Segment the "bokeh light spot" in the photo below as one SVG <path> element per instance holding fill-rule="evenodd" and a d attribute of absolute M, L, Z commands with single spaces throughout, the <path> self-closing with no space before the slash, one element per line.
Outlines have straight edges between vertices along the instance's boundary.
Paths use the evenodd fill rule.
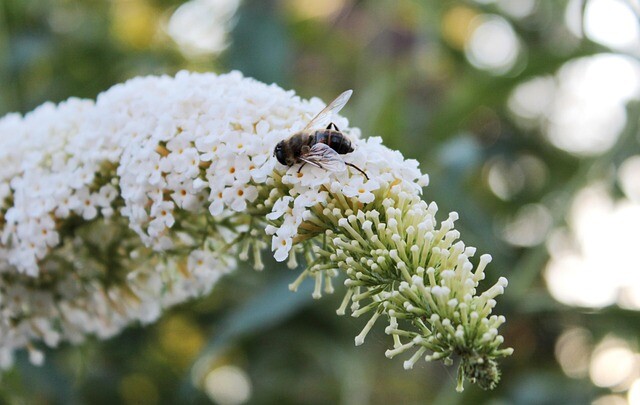
<path fill-rule="evenodd" d="M 617 302 L 628 307 L 634 305 L 635 300 L 623 299 L 629 296 L 636 297 L 640 284 L 640 272 L 638 272 L 636 253 L 638 246 L 638 229 L 640 229 L 640 205 L 625 199 L 615 201 L 609 196 L 606 186 L 593 185 L 578 192 L 571 207 L 568 220 L 571 232 L 557 231 L 549 238 L 547 244 L 551 258 L 545 270 L 545 276 L 550 293 L 559 301 L 565 304 L 596 308 L 610 305 Z"/>
<path fill-rule="evenodd" d="M 511 199 L 516 194 L 522 190 L 525 184 L 525 175 L 521 167 L 516 163 L 512 162 L 508 162 L 503 159 L 496 158 L 490 161 L 486 166 L 488 169 L 487 180 L 489 187 L 494 194 L 501 199 L 506 201 Z"/>
<path fill-rule="evenodd" d="M 587 376 L 589 368 L 589 357 L 592 350 L 591 343 L 591 334 L 587 329 L 577 327 L 566 330 L 558 339 L 555 346 L 555 355 L 564 373 L 571 378 L 583 378 Z"/>
<path fill-rule="evenodd" d="M 621 385 L 628 380 L 627 386 L 622 388 L 628 388 L 632 381 L 628 381 L 637 376 L 637 367 L 636 356 L 625 341 L 620 339 L 609 337 L 599 344 L 593 352 L 589 369 L 589 374 L 592 381 L 595 385 L 602 387 L 613 387 Z"/>
<path fill-rule="evenodd" d="M 620 166 L 618 172 L 618 179 L 622 189 L 626 196 L 632 201 L 640 203 L 640 155 L 636 155 L 626 159 Z"/>
<path fill-rule="evenodd" d="M 601 44 L 617 50 L 638 52 L 638 48 L 640 45 L 640 28 L 638 20 L 633 11 L 625 1 L 619 0 L 589 0 L 587 3 L 584 18 L 584 30 L 587 36 L 592 40 Z"/>
<path fill-rule="evenodd" d="M 593 402 L 592 400 L 591 405 L 629 405 L 625 399 L 625 398 L 619 395 L 603 395 L 603 396 L 596 398 Z"/>
<path fill-rule="evenodd" d="M 466 51 L 467 58 L 471 64 L 478 68 L 489 71 L 494 74 L 503 74 L 509 71 L 516 63 L 520 47 L 518 39 L 511 25 L 502 17 L 495 15 L 483 15 L 479 17 L 480 22 L 473 31 L 470 39 L 467 44 Z"/>
<path fill-rule="evenodd" d="M 117 0 L 112 3 L 112 9 L 113 17 L 111 20 L 111 29 L 114 36 L 121 42 L 133 48 L 141 49 L 149 46 L 155 37 L 157 30 L 158 13 L 153 7 L 144 0 Z"/>
<path fill-rule="evenodd" d="M 239 6 L 239 0 L 191 0 L 181 5 L 171 16 L 166 28 L 167 32 L 179 46 L 181 51 L 187 56 L 197 56 L 217 54 L 226 49 L 228 32 L 231 28 L 231 21 Z"/>
<path fill-rule="evenodd" d="M 161 347 L 178 367 L 185 368 L 189 366 L 205 344 L 205 339 L 203 334 L 198 325 L 185 317 L 177 316 L 166 318 L 161 324 L 159 330 L 159 339 Z"/>
<path fill-rule="evenodd" d="M 244 403 L 250 399 L 252 390 L 251 386 L 251 382 L 248 375 L 241 368 L 234 366 L 229 365 L 216 368 L 208 373 L 205 378 L 204 385 L 205 392 L 212 400 L 221 405 L 236 405 Z"/>
<path fill-rule="evenodd" d="M 610 54 L 601 54 L 596 56 L 575 60 L 567 63 L 560 70 L 557 76 L 558 85 L 552 103 L 544 133 L 552 144 L 561 149 L 577 155 L 596 155 L 608 150 L 615 144 L 626 121 L 625 103 L 640 96 L 640 63 L 628 57 Z"/>
<path fill-rule="evenodd" d="M 528 247 L 535 246 L 544 241 L 552 225 L 552 218 L 548 209 L 540 204 L 531 204 L 523 206 L 519 209 L 514 218 L 505 225 L 502 230 L 502 235 L 504 240 L 513 245 L 523 247 Z"/>
<path fill-rule="evenodd" d="M 339 12 L 344 6 L 346 0 L 326 0 L 322 1 L 312 0 L 286 0 L 285 5 L 297 18 L 302 20 L 309 19 L 320 19 L 329 17 Z"/>
<path fill-rule="evenodd" d="M 628 398 L 628 405 L 640 405 L 640 378 L 638 378 L 632 383 L 630 388 L 628 391 L 627 400 Z"/>
<path fill-rule="evenodd" d="M 555 80 L 552 77 L 547 76 L 543 77 L 538 77 L 521 84 L 516 87 L 508 99 L 508 106 L 511 111 L 519 117 L 528 120 L 538 120 L 549 115 L 556 88 Z"/>
<path fill-rule="evenodd" d="M 478 12 L 472 8 L 464 6 L 455 6 L 446 11 L 443 16 L 442 19 L 441 27 L 443 39 L 452 47 L 462 51 L 469 40 L 474 29 L 480 21 L 476 17 L 478 16 Z"/>
<path fill-rule="evenodd" d="M 536 0 L 497 0 L 496 5 L 503 11 L 511 16 L 515 18 L 522 18 L 526 17 L 532 13 L 535 9 L 537 5 Z"/>

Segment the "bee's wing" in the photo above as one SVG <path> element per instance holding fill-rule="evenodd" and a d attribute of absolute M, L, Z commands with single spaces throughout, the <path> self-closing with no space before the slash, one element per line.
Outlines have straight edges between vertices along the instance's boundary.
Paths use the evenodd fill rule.
<path fill-rule="evenodd" d="M 313 118 L 306 126 L 301 132 L 305 132 L 313 128 L 318 128 L 324 126 L 332 115 L 339 112 L 346 104 L 350 98 L 353 92 L 352 90 L 347 90 L 341 94 L 328 105 Z"/>
<path fill-rule="evenodd" d="M 338 153 L 325 143 L 317 143 L 313 145 L 308 153 L 300 157 L 300 159 L 308 163 L 332 172 L 338 172 L 343 171 L 347 168 L 345 163 Z"/>

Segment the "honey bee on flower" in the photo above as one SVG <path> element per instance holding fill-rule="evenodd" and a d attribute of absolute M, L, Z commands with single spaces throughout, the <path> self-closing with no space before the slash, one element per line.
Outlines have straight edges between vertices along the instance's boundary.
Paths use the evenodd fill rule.
<path fill-rule="evenodd" d="M 301 131 L 278 143 L 275 148 L 273 154 L 281 164 L 288 166 L 301 163 L 298 174 L 307 163 L 325 170 L 338 172 L 345 170 L 346 166 L 354 167 L 368 179 L 367 173 L 352 163 L 346 162 L 339 156 L 355 151 L 348 137 L 342 133 L 334 123 L 330 122 L 325 129 L 315 130 L 321 127 L 345 106 L 352 94 L 353 90 L 347 90 L 341 94 L 315 116 Z"/>

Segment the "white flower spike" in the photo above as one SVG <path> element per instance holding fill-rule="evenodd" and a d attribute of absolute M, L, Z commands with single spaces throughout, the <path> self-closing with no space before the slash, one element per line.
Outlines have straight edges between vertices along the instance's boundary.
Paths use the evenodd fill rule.
<path fill-rule="evenodd" d="M 339 157 L 367 174 L 351 170 L 327 171 L 312 165 L 285 167 L 273 157 L 274 145 L 301 129 L 325 105 L 318 99 L 304 100 L 274 85 L 266 85 L 233 72 L 222 76 L 181 72 L 174 77 L 141 77 L 113 87 L 93 101 L 71 99 L 58 105 L 47 103 L 23 117 L 14 113 L 0 119 L 0 283 L 0 367 L 10 367 L 16 350 L 27 349 L 34 364 L 44 361 L 38 345 L 56 346 L 61 341 L 77 343 L 90 334 L 107 339 L 131 322 L 153 322 L 166 307 L 209 292 L 221 275 L 235 268 L 236 259 L 252 259 L 256 269 L 263 269 L 261 253 L 270 246 L 275 259 L 295 267 L 298 259 L 306 261 L 306 269 L 290 287 L 294 290 L 307 277 L 315 278 L 314 298 L 333 291 L 332 278 L 342 275 L 347 292 L 337 313 L 344 314 L 349 306 L 353 317 L 370 317 L 355 343 L 360 346 L 377 320 L 388 319 L 387 333 L 393 337 L 393 348 L 386 352 L 388 358 L 409 352 L 403 368 L 410 369 L 421 358 L 450 362 L 459 357 L 459 390 L 465 377 L 485 388 L 493 388 L 500 378 L 495 358 L 511 354 L 512 349 L 499 349 L 503 339 L 497 332 L 505 317 L 490 314 L 507 284 L 504 278 L 481 294 L 476 293 L 491 256 L 483 254 L 475 270 L 470 260 L 476 250 L 463 244 L 454 228 L 455 212 L 438 225 L 436 204 L 421 201 L 422 187 L 428 185 L 428 177 L 420 172 L 417 162 L 383 146 L 380 138 L 360 139 L 360 130 L 349 127 L 347 119 L 334 115 L 333 122 L 350 139 L 355 150 Z"/>

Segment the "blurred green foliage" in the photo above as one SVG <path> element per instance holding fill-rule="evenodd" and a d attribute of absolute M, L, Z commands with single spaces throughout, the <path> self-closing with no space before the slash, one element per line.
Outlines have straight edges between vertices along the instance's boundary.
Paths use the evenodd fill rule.
<path fill-rule="evenodd" d="M 495 391 L 485 392 L 470 386 L 462 395 L 455 392 L 455 368 L 422 362 L 411 371 L 404 371 L 400 360 L 387 360 L 383 354 L 390 342 L 379 324 L 363 347 L 354 347 L 353 340 L 365 321 L 335 317 L 341 293 L 312 302 L 308 290 L 293 294 L 285 287 L 297 274 L 270 260 L 262 274 L 244 267 L 222 281 L 209 297 L 173 309 L 153 326 L 134 326 L 116 338 L 48 351 L 44 367 L 34 367 L 22 356 L 15 369 L 1 376 L 0 402 L 18 404 L 138 404 L 209 403 L 202 386 L 202 371 L 229 363 L 246 370 L 252 384 L 250 403 L 311 404 L 341 403 L 346 404 L 453 404 L 458 403 L 583 404 L 608 391 L 594 387 L 588 379 L 570 379 L 561 370 L 553 354 L 556 338 L 568 324 L 587 327 L 597 340 L 611 331 L 632 339 L 640 333 L 638 313 L 614 308 L 591 312 L 564 306 L 550 298 L 541 275 L 548 257 L 544 242 L 525 248 L 507 244 L 496 229 L 526 204 L 541 203 L 552 212 L 554 226 L 563 225 L 574 192 L 594 179 L 610 179 L 607 172 L 637 148 L 638 105 L 629 106 L 627 131 L 607 154 L 582 159 L 551 146 L 537 129 L 521 129 L 505 107 L 514 87 L 536 76 L 553 75 L 565 62 L 584 56 L 608 51 L 603 46 L 570 36 L 564 24 L 565 1 L 537 1 L 531 13 L 520 20 L 507 14 L 494 3 L 426 0 L 378 1 L 243 1 L 230 27 L 227 50 L 218 55 L 184 56 L 164 29 L 180 0 L 2 0 L 0 7 L 0 113 L 27 112 L 47 100 L 58 102 L 72 96 L 94 98 L 100 92 L 135 75 L 172 74 L 181 69 L 223 72 L 237 68 L 246 75 L 294 89 L 303 97 L 319 96 L 327 101 L 348 87 L 356 91 L 344 114 L 368 136 L 382 136 L 386 144 L 417 160 L 432 179 L 424 198 L 437 201 L 442 211 L 456 210 L 462 214 L 458 226 L 466 243 L 494 256 L 485 286 L 504 274 L 511 280 L 506 295 L 499 300 L 497 311 L 509 319 L 502 332 L 515 354 L 501 362 L 504 379 Z M 521 40 L 522 52 L 508 74 L 499 75 L 471 66 L 461 46 L 467 28 L 463 20 L 487 13 L 505 17 Z M 546 175 L 525 177 L 525 185 L 507 199 L 497 198 L 488 185 L 487 163 L 497 159 L 511 165 L 524 155 L 536 158 Z"/>

